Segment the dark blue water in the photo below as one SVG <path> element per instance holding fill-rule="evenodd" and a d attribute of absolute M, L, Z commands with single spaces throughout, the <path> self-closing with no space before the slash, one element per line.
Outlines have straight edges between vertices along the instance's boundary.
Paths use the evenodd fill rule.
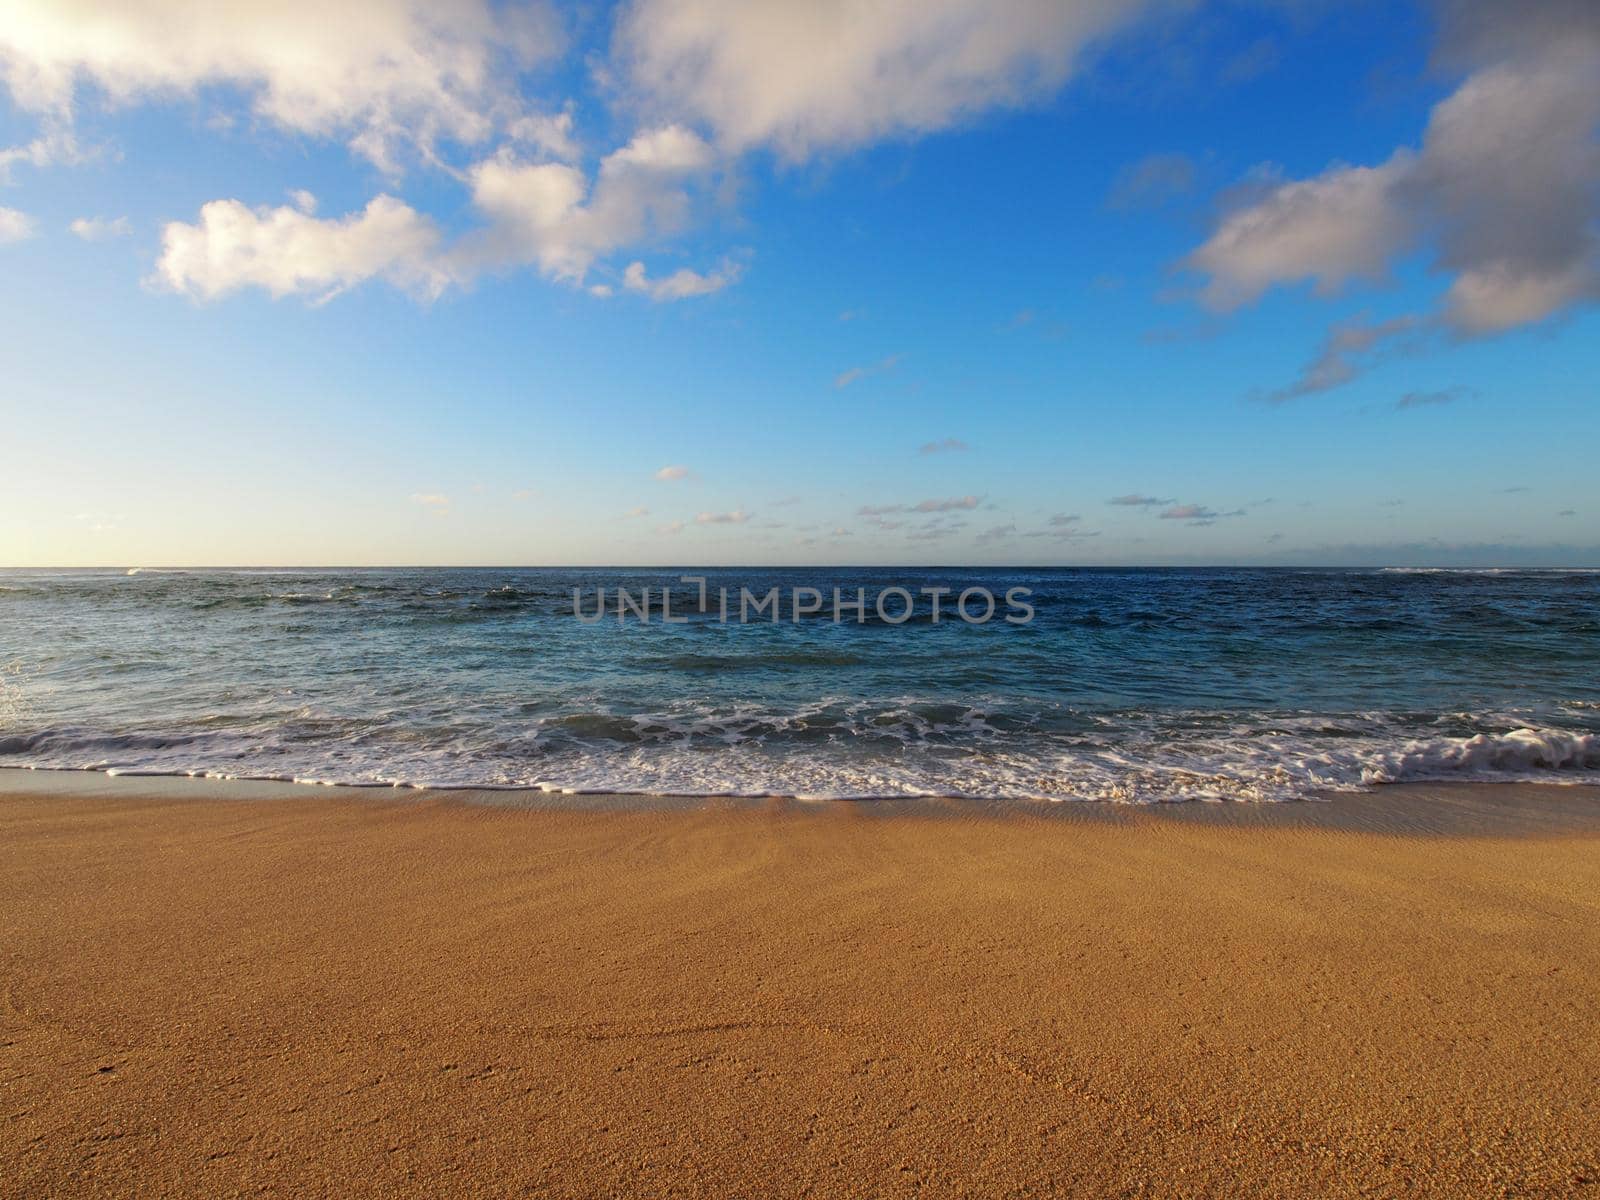
<path fill-rule="evenodd" d="M 1406 779 L 1540 779 L 1600 782 L 1600 573 L 1229 570 L 709 570 L 709 612 L 673 571 L 579 571 L 556 568 L 182 572 L 0 572 L 0 764 L 378 783 L 654 793 L 827 796 L 959 795 L 1145 801 L 1205 798 L 1272 800 Z M 831 620 L 831 593 L 895 587 L 1031 589 L 1032 622 L 973 624 L 928 618 L 928 601 L 904 624 Z M 680 624 L 615 618 L 616 587 L 674 589 Z M 718 620 L 717 587 L 756 592 L 784 588 L 784 620 Z M 790 620 L 789 588 L 814 586 L 830 598 L 821 613 Z M 591 626 L 574 618 L 574 588 L 589 613 L 602 586 L 613 615 Z"/>

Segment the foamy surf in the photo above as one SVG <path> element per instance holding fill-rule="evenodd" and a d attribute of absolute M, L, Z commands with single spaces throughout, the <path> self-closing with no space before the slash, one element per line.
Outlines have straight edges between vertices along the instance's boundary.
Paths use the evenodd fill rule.
<path fill-rule="evenodd" d="M 154 734 L 76 738 L 60 732 L 0 740 L 0 764 L 37 768 L 96 770 L 112 775 L 168 775 L 341 786 L 535 791 L 572 795 L 611 794 L 860 800 L 927 797 L 1151 803 L 1197 800 L 1280 802 L 1401 782 L 1515 782 L 1600 783 L 1600 735 L 1518 727 L 1504 733 L 1428 739 L 1340 738 L 1336 742 L 1284 735 L 1164 743 L 1147 735 L 1068 750 L 995 745 L 986 750 L 889 760 L 861 755 L 795 752 L 720 731 L 724 752 L 707 749 L 698 730 L 683 728 L 677 736 L 624 747 L 567 748 L 542 758 L 534 752 L 515 762 L 484 755 L 465 761 L 451 752 L 409 757 L 391 754 L 363 759 L 347 746 L 324 758 L 300 753 L 285 745 L 230 748 Z M 208 755 L 232 760 L 227 766 L 203 761 Z"/>

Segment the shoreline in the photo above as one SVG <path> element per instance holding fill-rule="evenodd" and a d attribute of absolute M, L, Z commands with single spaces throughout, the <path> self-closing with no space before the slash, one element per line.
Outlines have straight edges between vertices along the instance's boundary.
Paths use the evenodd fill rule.
<path fill-rule="evenodd" d="M 816 815 L 839 811 L 877 818 L 913 815 L 1121 824 L 1155 821 L 1192 822 L 1244 828 L 1323 828 L 1418 836 L 1516 836 L 1600 832 L 1600 781 L 1472 781 L 1456 783 L 1411 782 L 1376 785 L 1360 791 L 1323 791 L 1295 801 L 1148 801 L 990 799 L 928 796 L 861 799 L 550 791 L 534 788 L 469 788 L 344 784 L 145 773 L 111 773 L 93 768 L 0 768 L 0 795 L 179 799 L 191 801 L 328 801 L 353 804 L 471 806 L 518 811 L 640 812 L 757 811 Z"/>
<path fill-rule="evenodd" d="M 1600 796 L 1568 787 L 1410 794 L 1408 823 L 1359 803 L 1035 806 L 710 803 L 688 808 L 512 807 L 437 796 L 380 797 L 100 777 L 98 789 L 0 791 L 0 1196 L 298 1194 L 1195 1195 L 1282 1197 L 1572 1195 L 1600 1178 L 1593 1002 L 1600 978 Z"/>

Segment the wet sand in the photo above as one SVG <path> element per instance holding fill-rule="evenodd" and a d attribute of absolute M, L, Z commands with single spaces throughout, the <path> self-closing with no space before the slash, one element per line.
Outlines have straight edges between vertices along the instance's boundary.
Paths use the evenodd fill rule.
<path fill-rule="evenodd" d="M 497 802 L 159 780 L 27 779 L 0 778 L 0 1195 L 1101 1196 L 1600 1196 L 1600 788 L 1393 788 L 1319 804 L 1127 810 L 1081 805 Z"/>

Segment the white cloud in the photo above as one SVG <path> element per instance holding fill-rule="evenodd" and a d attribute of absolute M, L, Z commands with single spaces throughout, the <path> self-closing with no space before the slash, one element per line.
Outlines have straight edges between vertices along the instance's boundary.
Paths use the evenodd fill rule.
<path fill-rule="evenodd" d="M 108 219 L 95 217 L 74 219 L 69 226 L 69 230 L 79 238 L 88 241 L 97 241 L 126 236 L 131 233 L 131 226 L 127 217 Z"/>
<path fill-rule="evenodd" d="M 627 511 L 624 515 L 625 519 L 641 518 L 649 515 L 649 508 L 642 506 L 637 506 Z"/>
<path fill-rule="evenodd" d="M 450 498 L 446 495 L 438 493 L 414 493 L 411 497 L 412 502 L 435 513 L 442 514 L 449 508 Z"/>
<path fill-rule="evenodd" d="M 1434 107 L 1418 152 L 1402 148 L 1377 168 L 1336 166 L 1313 179 L 1280 184 L 1259 201 L 1226 215 L 1211 238 L 1189 257 L 1186 264 L 1210 276 L 1201 296 L 1210 307 L 1228 309 L 1252 301 L 1270 286 L 1308 279 L 1327 292 L 1355 277 L 1381 277 L 1395 257 L 1429 244 L 1437 268 L 1451 278 L 1440 316 L 1457 334 L 1489 335 L 1539 321 L 1600 295 L 1600 243 L 1594 227 L 1600 189 L 1600 28 L 1590 5 L 1544 0 L 1511 6 L 1469 0 L 1445 5 L 1447 51 L 1460 51 L 1464 35 L 1474 69 L 1454 93 Z"/>
<path fill-rule="evenodd" d="M 565 162 L 575 161 L 581 157 L 581 149 L 574 137 L 574 116 L 571 107 L 557 114 L 530 114 L 519 118 L 508 124 L 507 133 L 512 139 L 525 144 L 554 159 Z"/>
<path fill-rule="evenodd" d="M 735 510 L 731 512 L 699 512 L 695 519 L 697 524 L 744 524 L 749 518 L 749 514 L 741 510 Z"/>
<path fill-rule="evenodd" d="M 645 111 L 708 124 L 723 147 L 735 152 L 766 144 L 791 161 L 889 136 L 938 130 L 996 106 L 1014 106 L 1048 96 L 1068 78 L 1085 46 L 1133 21 L 1149 5 L 1121 0 L 1008 0 L 1001 20 L 988 0 L 878 0 L 870 5 L 836 0 L 636 0 L 621 19 L 616 45 L 628 82 Z"/>
<path fill-rule="evenodd" d="M 0 207 L 0 244 L 22 241 L 34 235 L 35 224 L 30 216 L 13 208 Z"/>
<path fill-rule="evenodd" d="M 462 244 L 458 255 L 473 265 L 502 265 L 507 262 L 532 262 L 549 277 L 581 284 L 595 259 L 648 237 L 665 237 L 681 232 L 689 222 L 693 202 L 692 185 L 709 175 L 716 162 L 712 150 L 699 136 L 679 125 L 645 130 L 600 162 L 592 192 L 581 170 L 562 163 L 526 163 L 506 149 L 470 168 L 469 175 L 475 205 L 490 218 L 492 227 Z"/>
<path fill-rule="evenodd" d="M 1314 179 L 1282 184 L 1263 199 L 1226 216 L 1210 239 L 1190 256 L 1186 265 L 1211 276 L 1201 296 L 1208 307 L 1225 311 L 1256 300 L 1271 285 L 1312 278 L 1319 292 L 1330 293 L 1354 277 L 1382 278 L 1393 255 L 1405 245 L 1412 232 L 1407 212 L 1393 201 L 1393 187 L 1411 160 L 1403 155 L 1378 168 L 1337 167 Z"/>
<path fill-rule="evenodd" d="M 693 473 L 686 465 L 668 465 L 659 469 L 654 476 L 655 480 L 667 482 L 678 481 L 690 478 Z"/>
<path fill-rule="evenodd" d="M 703 275 L 685 267 L 665 277 L 654 279 L 649 278 L 642 262 L 634 261 L 624 271 L 624 286 L 629 290 L 641 293 L 656 301 L 681 299 L 711 294 L 736 281 L 742 272 L 737 263 L 725 263 L 717 270 Z"/>
<path fill-rule="evenodd" d="M 397 199 L 380 194 L 359 214 L 321 220 L 300 207 L 250 208 L 236 200 L 216 200 L 202 206 L 197 224 L 169 223 L 163 231 L 163 248 L 152 282 L 197 299 L 210 300 L 247 286 L 261 287 L 275 297 L 304 294 L 319 303 L 358 283 L 377 276 L 425 296 L 436 296 L 452 281 L 438 254 L 440 234 L 431 220 Z"/>
<path fill-rule="evenodd" d="M 549 278 L 580 285 L 597 259 L 628 244 L 681 231 L 690 217 L 692 181 L 712 170 L 715 157 L 702 138 L 677 126 L 644 131 L 601 161 L 592 191 L 582 170 L 562 162 L 523 162 L 508 148 L 478 163 L 467 174 L 475 205 L 489 222 L 447 244 L 432 219 L 392 196 L 379 195 L 360 213 L 338 218 L 316 218 L 314 197 L 304 191 L 291 192 L 292 206 L 251 209 L 238 200 L 217 200 L 203 206 L 197 224 L 167 224 L 155 279 L 172 289 L 208 300 L 246 286 L 260 286 L 275 296 L 300 294 L 321 302 L 365 280 L 379 278 L 424 297 L 436 297 L 452 284 L 466 285 L 483 272 L 531 263 Z M 624 285 L 659 300 L 680 299 L 714 292 L 739 278 L 736 263 L 705 275 L 686 269 L 652 281 L 637 263 L 626 272 Z M 610 287 L 594 284 L 591 294 L 610 295 Z"/>
<path fill-rule="evenodd" d="M 97 155 L 98 149 L 81 147 L 73 129 L 58 118 L 47 118 L 39 135 L 22 145 L 0 149 L 0 183 L 9 179 L 12 167 L 18 163 L 26 163 L 35 167 L 43 167 L 57 163 L 72 165 L 88 161 Z M 4 63 L 0 62 L 0 73 Z"/>
<path fill-rule="evenodd" d="M 345 137 L 355 151 L 388 169 L 395 166 L 397 150 L 409 141 L 428 155 L 440 137 L 473 144 L 488 137 L 500 116 L 521 116 L 513 73 L 560 47 L 559 27 L 541 3 L 504 9 L 482 0 L 350 0 L 333 6 L 316 0 L 234 0 L 226 4 L 196 4 L 181 0 L 8 0 L 0 32 L 0 72 L 18 107 L 69 124 L 83 85 L 92 85 L 112 106 L 194 94 L 213 85 L 232 85 L 248 95 L 255 115 L 299 134 Z"/>

